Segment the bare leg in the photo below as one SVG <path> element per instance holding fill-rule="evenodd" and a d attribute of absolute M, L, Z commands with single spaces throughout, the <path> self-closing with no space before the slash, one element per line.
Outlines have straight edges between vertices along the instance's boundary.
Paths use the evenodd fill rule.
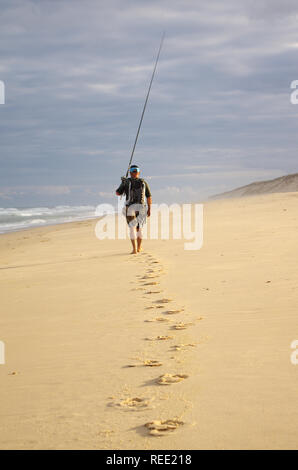
<path fill-rule="evenodd" d="M 131 239 L 132 246 L 133 248 L 133 252 L 132 250 L 131 254 L 137 254 L 136 240 L 135 239 Z"/>
<path fill-rule="evenodd" d="M 134 226 L 130 226 L 130 237 L 133 249 L 131 253 L 132 254 L 137 254 L 137 248 L 136 235 L 135 228 Z"/>
<path fill-rule="evenodd" d="M 137 251 L 140 252 L 142 251 L 142 234 L 138 227 L 137 229 Z"/>

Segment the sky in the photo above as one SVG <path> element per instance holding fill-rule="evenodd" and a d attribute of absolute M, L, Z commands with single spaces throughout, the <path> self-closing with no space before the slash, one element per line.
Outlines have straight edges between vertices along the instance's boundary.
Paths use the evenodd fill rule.
<path fill-rule="evenodd" d="M 126 171 L 162 33 L 166 34 L 134 158 L 151 188 L 154 203 L 193 202 L 249 183 L 298 172 L 297 145 L 298 106 L 291 103 L 291 81 L 298 79 L 298 4 L 296 0 L 177 0 L 0 0 L 0 79 L 5 85 L 5 104 L 0 104 L 0 207 L 27 207 L 116 203 L 115 190 Z"/>

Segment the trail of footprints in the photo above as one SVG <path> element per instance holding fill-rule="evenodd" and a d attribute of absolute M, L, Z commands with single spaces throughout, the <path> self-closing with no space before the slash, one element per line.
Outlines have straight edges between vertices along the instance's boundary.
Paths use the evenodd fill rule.
<path fill-rule="evenodd" d="M 162 316 L 144 319 L 145 322 L 154 322 L 162 324 L 169 324 L 168 329 L 177 331 L 186 329 L 192 326 L 193 322 L 174 321 L 175 317 L 184 312 L 184 307 L 180 308 L 166 308 L 173 300 L 172 298 L 162 297 L 156 299 L 156 294 L 162 294 L 162 290 L 158 279 L 164 272 L 163 268 L 158 260 L 150 254 L 144 253 L 139 253 L 137 259 L 145 262 L 147 267 L 145 274 L 137 276 L 137 281 L 140 285 L 131 290 L 143 292 L 144 298 L 148 299 L 152 294 L 153 298 L 150 305 L 145 307 L 145 310 L 152 311 L 163 309 Z M 165 420 L 155 420 L 144 424 L 150 436 L 161 436 L 169 434 L 185 424 L 180 418 L 176 418 Z M 138 411 L 151 408 L 153 398 L 135 397 L 127 397 L 119 400 L 115 400 L 109 404 L 125 410 Z M 189 377 L 187 374 L 181 373 L 177 374 L 166 373 L 157 376 L 154 382 L 156 385 L 169 386 L 183 381 Z M 136 363 L 127 365 L 126 367 L 147 367 L 149 368 L 160 367 L 164 364 L 160 361 L 155 359 L 139 359 Z M 175 339 L 175 336 L 170 334 L 162 334 L 152 337 L 145 337 L 144 340 L 152 342 L 161 343 Z M 174 352 L 186 350 L 195 347 L 197 343 L 178 344 L 170 345 L 170 351 Z M 196 319 L 201 320 L 202 316 Z"/>

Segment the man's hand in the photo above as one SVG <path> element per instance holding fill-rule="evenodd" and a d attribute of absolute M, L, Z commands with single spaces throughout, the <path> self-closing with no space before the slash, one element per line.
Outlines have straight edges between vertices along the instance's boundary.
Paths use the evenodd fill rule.
<path fill-rule="evenodd" d="M 150 217 L 151 213 L 151 207 L 152 201 L 152 197 L 148 197 L 147 200 L 148 207 L 147 212 L 147 216 Z"/>

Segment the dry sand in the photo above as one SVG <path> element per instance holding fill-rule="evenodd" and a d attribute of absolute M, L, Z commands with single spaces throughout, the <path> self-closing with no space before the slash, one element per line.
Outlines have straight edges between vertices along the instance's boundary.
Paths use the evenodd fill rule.
<path fill-rule="evenodd" d="M 214 201 L 204 204 L 204 245 L 200 251 L 184 251 L 183 240 L 156 241 L 148 239 L 144 244 L 145 252 L 136 256 L 129 255 L 129 241 L 98 240 L 94 235 L 95 220 L 40 228 L 0 236 L 1 264 L 1 304 L 0 337 L 6 347 L 6 364 L 0 366 L 0 449 L 211 449 L 298 449 L 298 368 L 290 362 L 292 340 L 298 339 L 297 313 L 298 297 L 297 231 L 298 227 L 298 193 L 286 193 L 231 200 Z"/>

